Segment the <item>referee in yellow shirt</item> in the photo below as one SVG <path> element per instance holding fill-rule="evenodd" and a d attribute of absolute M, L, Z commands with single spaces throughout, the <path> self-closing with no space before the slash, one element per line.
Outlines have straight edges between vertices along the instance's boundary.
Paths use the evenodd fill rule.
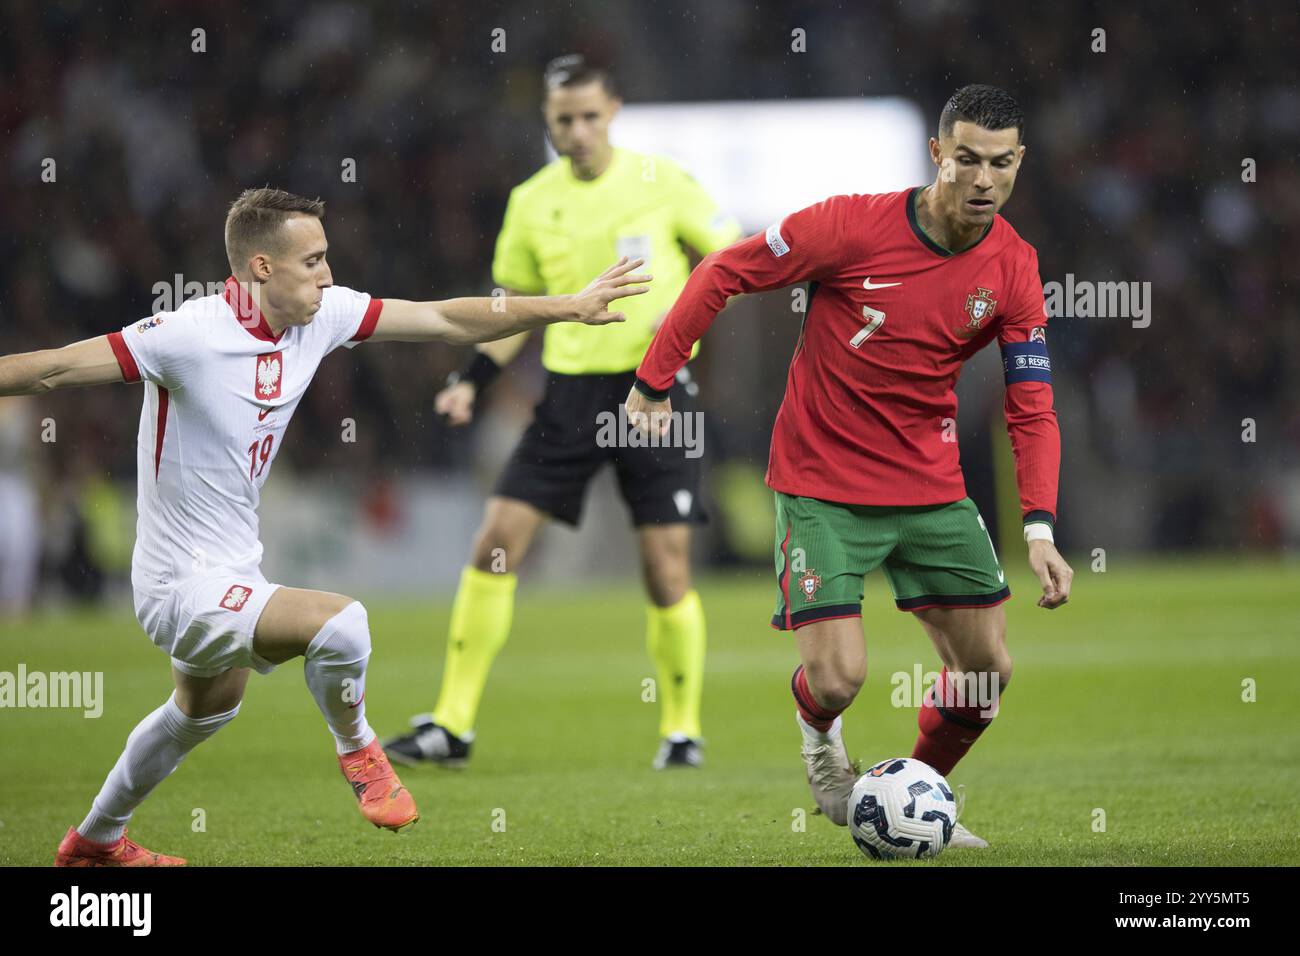
<path fill-rule="evenodd" d="M 647 645 L 658 672 L 661 744 L 653 766 L 697 766 L 701 761 L 700 703 L 705 653 L 705 623 L 699 595 L 692 589 L 689 557 L 692 524 L 704 519 L 698 503 L 699 460 L 681 447 L 603 447 L 598 416 L 622 405 L 658 322 L 674 303 L 691 270 L 683 244 L 702 257 L 739 239 L 741 231 L 691 177 L 670 160 L 614 148 L 607 134 L 621 104 L 609 72 L 572 54 L 552 61 L 544 73 L 544 117 L 557 158 L 511 192 L 492 267 L 495 283 L 512 294 L 553 295 L 578 291 L 614 257 L 642 258 L 654 279 L 649 293 L 621 305 L 627 322 L 596 328 L 569 324 L 550 326 L 544 333 L 542 360 L 548 374 L 545 392 L 491 497 L 454 602 L 441 692 L 434 712 L 412 719 L 412 732 L 384 744 L 391 760 L 464 767 L 469 757 L 478 707 L 493 659 L 509 637 L 519 563 L 547 518 L 578 525 L 589 480 L 607 462 L 612 462 L 638 534 L 647 593 Z M 470 422 L 476 397 L 524 346 L 526 334 L 478 346 L 474 362 L 438 395 L 436 408 L 456 426 Z M 674 410 L 693 412 L 695 387 L 684 374 L 670 391 Z"/>

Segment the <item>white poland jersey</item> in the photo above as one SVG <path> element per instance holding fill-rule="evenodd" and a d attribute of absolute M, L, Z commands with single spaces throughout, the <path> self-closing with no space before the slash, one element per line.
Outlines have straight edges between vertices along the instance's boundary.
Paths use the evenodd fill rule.
<path fill-rule="evenodd" d="M 213 567 L 259 565 L 262 556 L 257 511 L 260 494 L 293 413 L 323 358 L 341 345 L 351 347 L 373 334 L 383 301 L 340 286 L 324 289 L 322 303 L 309 325 L 289 327 L 277 337 L 234 277 L 227 279 L 223 293 L 189 300 L 173 312 L 164 312 L 107 336 L 126 381 L 146 381 L 138 435 L 138 520 L 131 579 L 135 590 L 155 591 Z"/>

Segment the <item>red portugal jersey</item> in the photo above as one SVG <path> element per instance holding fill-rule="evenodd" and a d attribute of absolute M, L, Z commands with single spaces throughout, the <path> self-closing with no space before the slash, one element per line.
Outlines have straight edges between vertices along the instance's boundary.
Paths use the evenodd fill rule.
<path fill-rule="evenodd" d="M 950 503 L 966 496 L 956 437 L 957 400 L 953 390 L 964 362 L 996 338 L 1002 349 L 1006 382 L 1005 408 L 1025 520 L 1055 522 L 1060 450 L 1045 337 L 1046 312 L 1035 250 L 999 215 L 975 245 L 954 255 L 923 232 L 914 213 L 918 188 L 888 194 L 836 196 L 786 217 L 766 231 L 707 256 L 693 273 L 638 368 L 638 387 L 652 398 L 665 391 L 730 295 L 771 290 L 809 280 L 805 317 L 772 436 L 767 482 L 775 491 L 849 504 L 902 506 Z"/>

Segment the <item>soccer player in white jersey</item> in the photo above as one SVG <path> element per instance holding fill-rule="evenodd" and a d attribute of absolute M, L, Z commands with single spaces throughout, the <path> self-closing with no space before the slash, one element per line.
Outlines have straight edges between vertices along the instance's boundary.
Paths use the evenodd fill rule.
<path fill-rule="evenodd" d="M 175 693 L 136 726 L 83 823 L 68 830 L 57 851 L 56 865 L 183 865 L 185 860 L 145 850 L 124 835 L 135 807 L 196 747 L 237 715 L 250 669 L 263 673 L 303 655 L 307 685 L 334 737 L 341 767 L 365 818 L 377 826 L 399 831 L 419 819 L 414 800 L 395 775 L 364 715 L 364 686 L 371 641 L 365 608 L 348 596 L 273 585 L 262 574 L 256 508 L 290 418 L 324 355 L 363 341 L 441 341 L 460 344 L 492 340 L 564 320 L 600 326 L 624 318 L 607 310 L 610 301 L 647 291 L 648 276 L 631 274 L 641 260 L 615 264 L 579 294 L 505 299 L 469 298 L 422 302 L 378 298 L 333 285 L 322 223 L 323 203 L 267 188 L 245 191 L 229 210 L 224 235 L 232 273 L 221 294 L 203 297 L 115 332 L 56 349 L 0 357 L 0 396 L 117 382 L 146 382 L 138 439 L 138 528 L 131 572 L 137 618 L 153 642 L 171 657 Z"/>

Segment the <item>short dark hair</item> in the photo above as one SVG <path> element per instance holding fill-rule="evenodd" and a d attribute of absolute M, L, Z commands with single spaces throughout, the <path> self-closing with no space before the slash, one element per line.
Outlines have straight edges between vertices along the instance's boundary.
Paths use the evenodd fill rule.
<path fill-rule="evenodd" d="M 606 66 L 594 64 L 581 54 L 569 54 L 552 59 L 547 65 L 543 74 L 544 92 L 564 87 L 572 87 L 598 81 L 610 96 L 618 96 L 611 70 Z"/>
<path fill-rule="evenodd" d="M 972 122 L 985 129 L 998 130 L 1015 127 L 1018 134 L 1018 143 L 1023 141 L 1024 115 L 1016 99 L 1003 89 L 987 85 L 973 84 L 962 87 L 951 96 L 942 110 L 939 125 L 939 138 L 951 134 L 954 124 L 958 121 Z"/>
<path fill-rule="evenodd" d="M 325 203 L 319 199 L 309 199 L 276 188 L 266 187 L 244 190 L 230 207 L 225 224 L 225 244 L 230 265 L 233 272 L 245 266 L 250 256 L 262 250 L 277 251 L 281 248 L 279 232 L 285 221 L 293 215 L 304 214 L 320 219 L 325 213 Z"/>

